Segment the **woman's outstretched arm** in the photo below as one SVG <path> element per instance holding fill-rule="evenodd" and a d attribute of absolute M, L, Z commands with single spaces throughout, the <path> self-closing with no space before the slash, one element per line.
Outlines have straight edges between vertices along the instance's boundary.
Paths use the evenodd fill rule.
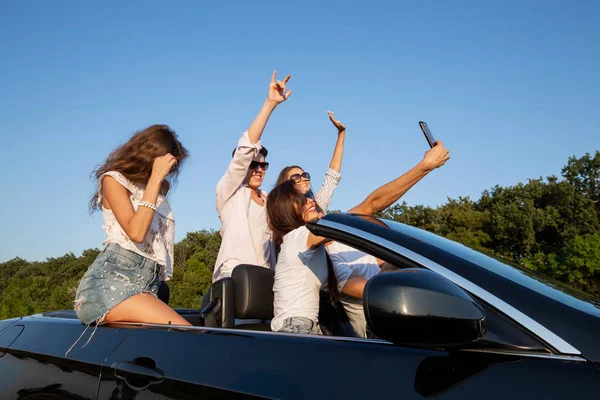
<path fill-rule="evenodd" d="M 398 178 L 380 187 L 373 192 L 360 204 L 349 210 L 349 212 L 359 214 L 370 215 L 382 211 L 393 204 L 413 186 L 433 170 L 440 167 L 445 164 L 450 157 L 449 152 L 443 145 L 441 141 L 437 141 L 434 147 L 427 151 L 424 158 L 413 168 Z"/>

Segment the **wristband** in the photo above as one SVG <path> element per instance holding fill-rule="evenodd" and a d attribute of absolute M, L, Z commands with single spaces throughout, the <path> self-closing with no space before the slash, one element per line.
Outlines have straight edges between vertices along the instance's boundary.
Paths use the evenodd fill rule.
<path fill-rule="evenodd" d="M 157 206 L 154 204 L 149 202 L 143 201 L 141 201 L 139 205 L 142 206 L 149 208 L 155 211 L 157 211 Z"/>

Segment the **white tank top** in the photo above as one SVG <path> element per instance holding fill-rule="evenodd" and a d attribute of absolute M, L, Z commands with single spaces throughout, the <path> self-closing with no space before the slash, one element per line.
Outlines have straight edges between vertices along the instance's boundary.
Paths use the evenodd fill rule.
<path fill-rule="evenodd" d="M 103 228 L 107 236 L 103 244 L 116 243 L 122 247 L 155 261 L 163 267 L 163 280 L 170 280 L 173 274 L 173 261 L 175 230 L 175 220 L 169 203 L 166 197 L 159 193 L 156 204 L 158 209 L 155 213 L 147 233 L 142 242 L 138 243 L 131 240 L 120 225 L 111 210 L 102 207 L 102 181 L 105 176 L 111 176 L 131 193 L 130 197 L 134 210 L 137 210 L 144 194 L 145 188 L 126 179 L 120 172 L 110 171 L 100 176 L 98 191 L 98 202 L 102 209 L 103 221 Z"/>

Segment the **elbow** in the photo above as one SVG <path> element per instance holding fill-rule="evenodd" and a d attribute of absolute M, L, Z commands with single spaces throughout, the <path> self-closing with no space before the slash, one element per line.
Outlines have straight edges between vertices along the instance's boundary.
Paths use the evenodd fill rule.
<path fill-rule="evenodd" d="M 137 243 L 142 243 L 145 237 L 145 234 L 142 234 L 142 232 L 126 232 L 130 240 Z"/>
<path fill-rule="evenodd" d="M 363 209 L 362 212 L 365 215 L 373 215 L 376 211 L 376 204 L 373 203 L 375 202 L 370 202 L 365 204 Z"/>

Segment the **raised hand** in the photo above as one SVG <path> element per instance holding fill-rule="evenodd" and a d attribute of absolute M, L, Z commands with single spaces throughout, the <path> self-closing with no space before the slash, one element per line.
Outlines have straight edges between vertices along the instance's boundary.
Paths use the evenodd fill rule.
<path fill-rule="evenodd" d="M 292 75 L 288 74 L 283 81 L 276 80 L 276 71 L 274 71 L 271 80 L 269 88 L 268 96 L 268 100 L 273 102 L 276 104 L 282 103 L 284 101 L 292 94 L 292 90 L 287 91 L 286 85 Z"/>
<path fill-rule="evenodd" d="M 334 115 L 335 114 L 331 111 L 328 111 L 328 114 L 329 118 L 333 124 L 338 130 L 338 132 L 341 132 L 346 130 L 346 128 L 344 124 L 340 121 L 339 120 L 335 120 Z"/>
<path fill-rule="evenodd" d="M 442 142 L 438 140 L 435 142 L 434 147 L 427 151 L 422 161 L 423 165 L 429 170 L 434 170 L 432 169 L 438 168 L 445 164 L 450 158 L 449 154 L 449 150 L 444 147 Z"/>
<path fill-rule="evenodd" d="M 176 158 L 172 154 L 167 153 L 166 155 L 159 157 L 155 159 L 153 164 L 151 176 L 160 182 L 170 173 L 172 168 L 177 162 Z"/>

